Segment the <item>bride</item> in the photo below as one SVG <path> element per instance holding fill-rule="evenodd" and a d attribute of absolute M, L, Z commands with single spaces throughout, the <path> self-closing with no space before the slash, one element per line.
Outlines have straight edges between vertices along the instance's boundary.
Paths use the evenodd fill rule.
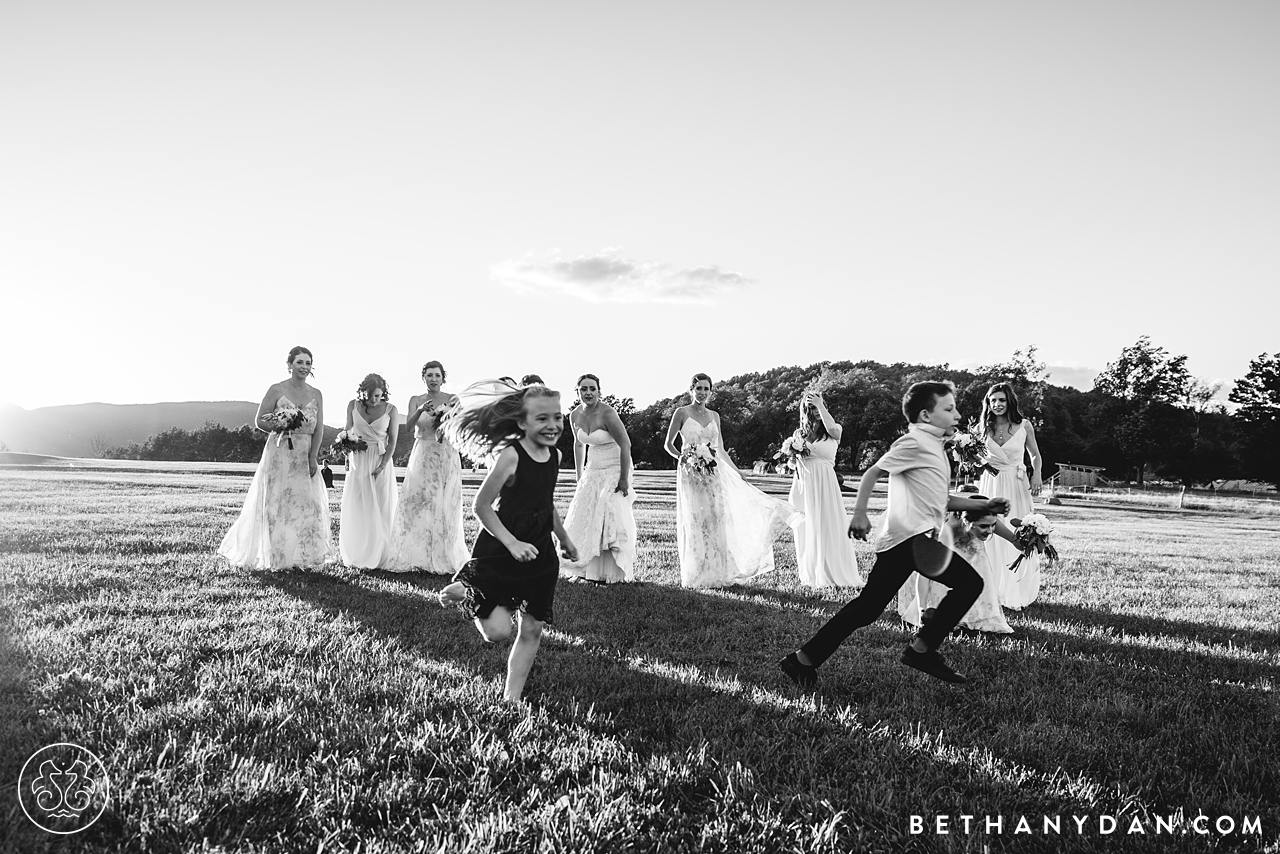
<path fill-rule="evenodd" d="M 633 564 L 636 553 L 636 526 L 632 505 L 634 498 L 630 484 L 632 466 L 629 436 L 616 410 L 601 399 L 598 376 L 585 374 L 579 378 L 577 387 L 580 404 L 568 415 L 574 435 L 574 454 L 577 483 L 575 493 L 564 520 L 564 527 L 579 550 L 579 558 L 562 566 L 563 576 L 605 583 L 634 580 Z"/>
<path fill-rule="evenodd" d="M 705 373 L 694 374 L 690 388 L 692 403 L 678 408 L 672 416 L 665 445 L 667 452 L 677 460 L 677 541 L 682 585 L 686 587 L 724 587 L 774 570 L 773 543 L 785 526 L 798 524 L 802 517 L 789 503 L 769 496 L 747 483 L 723 449 L 720 416 L 706 405 L 711 395 L 711 378 Z M 674 442 L 678 436 L 682 442 L 679 449 Z"/>

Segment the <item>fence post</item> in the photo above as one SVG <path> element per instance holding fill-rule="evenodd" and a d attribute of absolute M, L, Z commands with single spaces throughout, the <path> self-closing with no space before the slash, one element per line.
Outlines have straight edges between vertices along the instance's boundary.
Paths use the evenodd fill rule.
<path fill-rule="evenodd" d="M 1184 484 L 1181 488 L 1178 499 L 1178 503 L 1177 505 L 1178 509 L 1184 509 L 1184 504 L 1186 491 L 1186 487 Z"/>

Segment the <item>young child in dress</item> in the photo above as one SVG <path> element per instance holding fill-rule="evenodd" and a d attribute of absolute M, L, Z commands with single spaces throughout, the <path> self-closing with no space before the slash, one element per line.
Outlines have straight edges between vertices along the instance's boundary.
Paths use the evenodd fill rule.
<path fill-rule="evenodd" d="M 883 474 L 889 474 L 888 501 L 883 528 L 875 543 L 877 557 L 862 592 L 828 621 L 809 642 L 780 661 L 780 667 L 793 682 L 806 688 L 816 685 L 818 668 L 854 630 L 875 621 L 914 571 L 951 588 L 931 620 L 921 628 L 902 656 L 902 663 L 947 682 L 965 682 L 966 677 L 952 669 L 938 653 L 938 648 L 982 591 L 983 581 L 966 560 L 937 540 L 948 510 L 983 510 L 1006 514 L 1009 501 L 949 496 L 951 469 L 942 443 L 946 437 L 953 434 L 960 422 L 951 382 L 923 382 L 912 385 L 903 399 L 903 412 L 909 423 L 908 432 L 894 442 L 886 453 L 863 475 L 848 535 L 864 540 L 872 528 L 866 511 L 873 487 Z"/>
<path fill-rule="evenodd" d="M 987 541 L 995 535 L 1014 544 L 1015 532 L 998 516 L 988 510 L 952 511 L 943 532 L 943 542 L 967 560 L 984 582 L 981 594 L 958 623 L 959 628 L 992 633 L 1009 634 L 1013 632 L 1005 618 L 999 601 L 1000 577 L 996 574 L 1003 568 L 993 565 L 987 552 Z M 938 605 L 945 596 L 947 588 L 918 574 L 913 576 L 899 591 L 898 610 L 904 623 L 919 627 L 933 619 Z M 976 494 L 969 497 L 975 500 L 985 500 L 986 496 Z"/>
<path fill-rule="evenodd" d="M 566 558 L 577 561 L 577 549 L 567 535 L 553 501 L 560 461 L 556 445 L 564 426 L 559 393 L 538 384 L 519 389 L 502 382 L 484 382 L 462 391 L 456 410 L 443 428 L 450 443 L 475 460 L 498 452 L 475 500 L 474 511 L 482 526 L 469 559 L 440 594 L 442 605 L 458 605 L 473 618 L 482 636 L 490 642 L 511 638 L 514 617 L 518 612 L 518 628 L 509 658 L 504 699 L 519 702 L 546 624 L 553 621 L 553 601 L 560 563 L 552 539 L 553 532 Z"/>

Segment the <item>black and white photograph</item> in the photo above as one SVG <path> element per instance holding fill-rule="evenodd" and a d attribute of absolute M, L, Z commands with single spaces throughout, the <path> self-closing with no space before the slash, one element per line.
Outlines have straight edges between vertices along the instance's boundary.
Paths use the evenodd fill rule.
<path fill-rule="evenodd" d="M 657 2 L 442 3 L 437 0 L 11 3 L 0 12 L 0 852 L 478 853 L 497 852 L 1280 852 L 1280 155 L 1280 4 L 1271 1 Z"/>

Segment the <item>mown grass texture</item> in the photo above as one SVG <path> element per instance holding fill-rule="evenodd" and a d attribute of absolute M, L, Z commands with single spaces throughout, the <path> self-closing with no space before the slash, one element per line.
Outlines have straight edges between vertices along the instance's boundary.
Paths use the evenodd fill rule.
<path fill-rule="evenodd" d="M 775 574 L 720 592 L 679 588 L 672 483 L 668 474 L 637 474 L 638 585 L 563 584 L 521 708 L 500 703 L 507 646 L 487 646 L 460 614 L 434 603 L 444 576 L 351 572 L 249 573 L 232 570 L 213 555 L 242 501 L 248 478 L 194 473 L 86 472 L 0 472 L 0 778 L 0 850 L 495 851 L 1189 850 L 1274 848 L 1280 823 L 1276 759 L 1280 521 L 1269 515 L 1175 513 L 1068 506 L 1049 508 L 1064 561 L 1047 573 L 1039 603 L 1010 618 L 1015 637 L 956 636 L 945 652 L 974 682 L 956 689 L 905 668 L 896 660 L 907 637 L 891 612 L 850 640 L 823 669 L 817 694 L 798 693 L 778 672 L 775 660 L 807 638 L 851 593 L 799 587 L 790 542 L 779 541 Z M 116 789 L 105 816 L 81 835 L 58 841 L 26 822 L 10 789 L 26 756 L 62 739 L 86 745 L 103 757 Z M 1130 819 L 1197 815 L 1261 818 L 1262 835 L 1126 834 Z M 1004 816 L 1003 833 L 911 834 L 910 816 Z M 1014 834 L 1017 818 L 1094 816 L 1091 833 Z M 1119 817 L 1119 833 L 1097 833 L 1101 813 Z M 562 512 L 572 493 L 568 474 L 558 495 Z M 873 555 L 859 544 L 864 574 Z"/>

